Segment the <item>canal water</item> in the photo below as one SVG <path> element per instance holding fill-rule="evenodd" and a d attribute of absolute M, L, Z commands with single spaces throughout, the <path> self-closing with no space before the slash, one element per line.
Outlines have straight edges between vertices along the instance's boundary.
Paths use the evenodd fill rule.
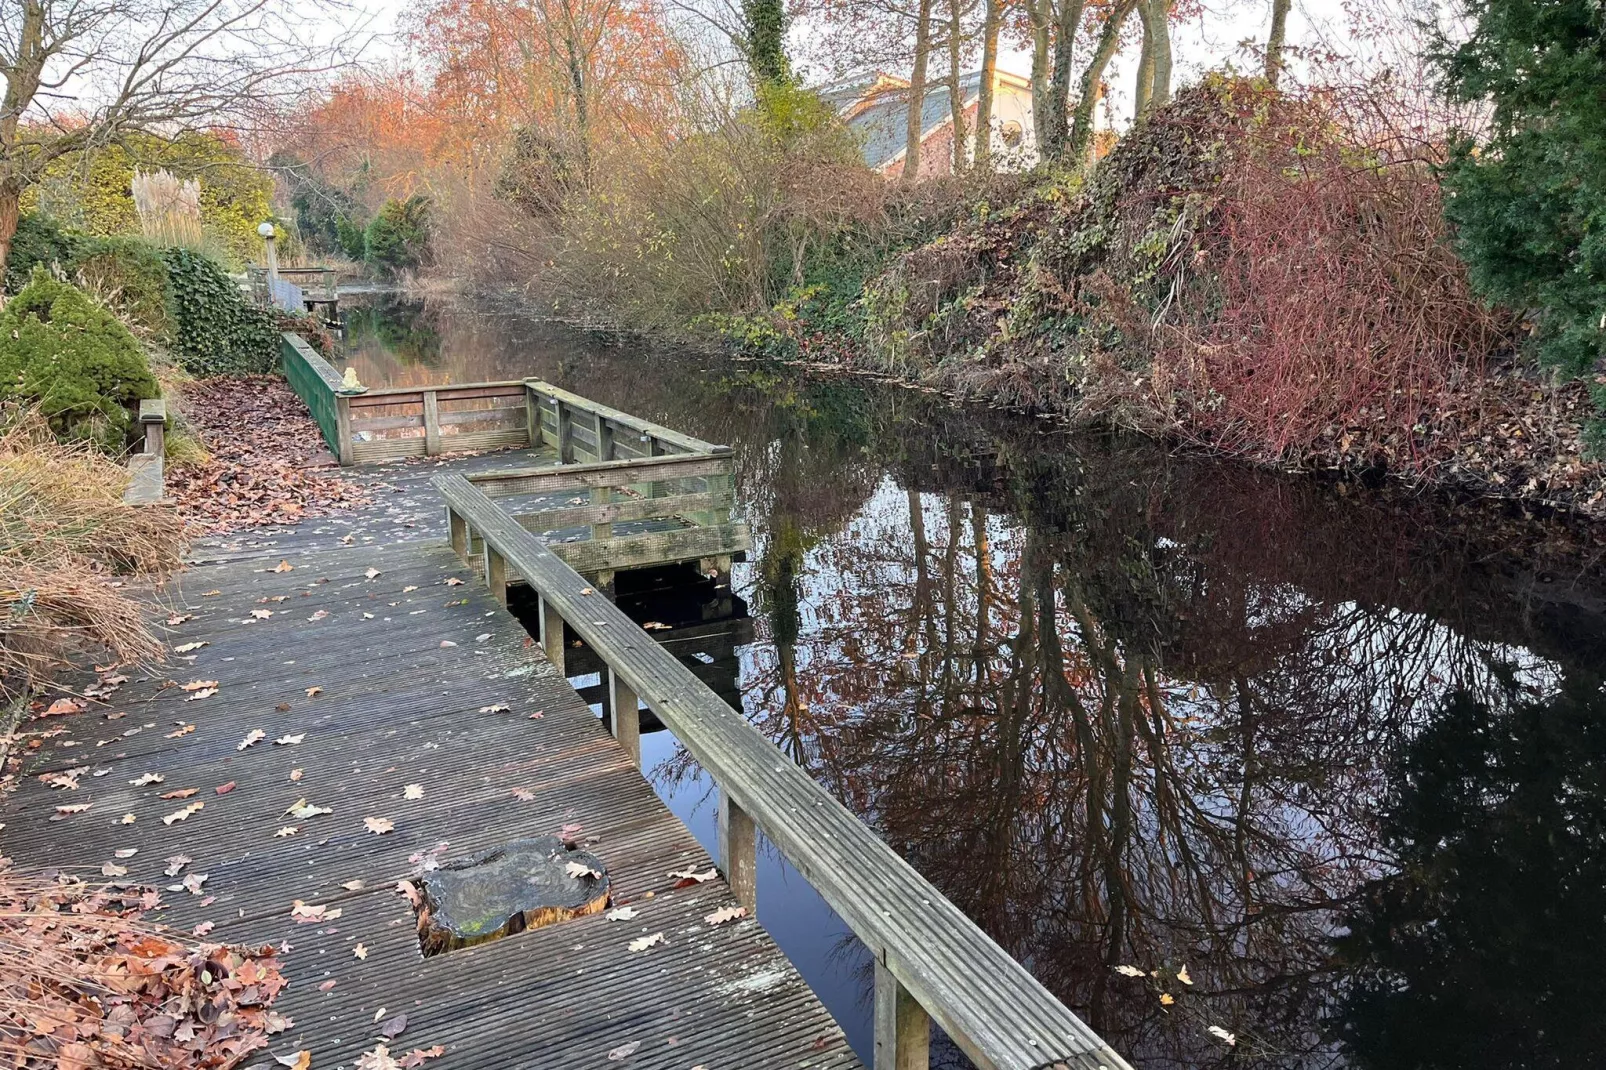
<path fill-rule="evenodd" d="M 753 616 L 751 641 L 737 649 L 729 689 L 754 724 L 859 815 L 1138 1067 L 1577 1067 L 1606 1065 L 1606 579 L 1601 535 L 1500 510 L 1173 457 L 1151 443 L 1058 433 L 1025 418 L 958 406 L 920 391 L 615 345 L 508 313 L 392 302 L 351 310 L 348 360 L 372 387 L 533 376 L 737 450 L 739 505 L 755 547 L 732 581 Z M 870 965 L 865 949 L 772 850 L 760 864 L 759 915 L 869 1061 Z M 667 732 L 643 740 L 656 788 L 712 850 L 715 793 Z M 938 1065 L 965 1065 L 940 1043 Z"/>

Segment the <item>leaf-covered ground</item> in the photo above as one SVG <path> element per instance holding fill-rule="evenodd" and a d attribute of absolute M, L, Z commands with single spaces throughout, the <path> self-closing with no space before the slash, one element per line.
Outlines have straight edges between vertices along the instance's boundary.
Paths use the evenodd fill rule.
<path fill-rule="evenodd" d="M 31 878 L 0 872 L 0 1053 L 9 1065 L 21 1067 L 106 1068 L 169 1066 L 228 1069 L 268 1044 L 268 1035 L 286 1030 L 292 1023 L 269 1008 L 285 982 L 273 947 L 240 948 L 182 940 L 172 932 L 141 923 L 142 912 L 157 907 L 161 894 L 157 889 L 115 884 L 95 886 L 62 874 Z"/>
<path fill-rule="evenodd" d="M 171 465 L 166 473 L 167 490 L 193 534 L 216 534 L 262 525 L 288 523 L 361 505 L 367 500 L 361 486 L 320 470 L 334 463 L 308 410 L 281 377 L 264 375 L 214 378 L 189 383 L 184 390 L 184 411 L 194 432 L 201 438 L 211 456 L 203 462 Z"/>

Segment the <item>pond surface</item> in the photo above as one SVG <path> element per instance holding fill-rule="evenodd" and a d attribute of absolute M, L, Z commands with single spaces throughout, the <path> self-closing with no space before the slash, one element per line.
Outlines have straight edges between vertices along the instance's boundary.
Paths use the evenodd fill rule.
<path fill-rule="evenodd" d="M 754 615 L 753 641 L 738 650 L 733 689 L 753 723 L 860 815 L 1138 1067 L 1582 1067 L 1606 1065 L 1606 697 L 1606 583 L 1598 535 L 1494 511 L 1172 457 L 1150 443 L 1046 432 L 1029 419 L 961 408 L 922 392 L 747 364 L 641 353 L 508 314 L 396 305 L 353 311 L 350 360 L 369 386 L 537 377 L 737 450 L 739 503 L 755 547 L 732 581 Z M 866 951 L 773 850 L 760 863 L 759 915 L 869 1060 L 870 972 Z M 657 789 L 712 850 L 715 794 L 666 732 L 643 740 Z M 964 1063 L 939 1043 L 939 1065 Z"/>

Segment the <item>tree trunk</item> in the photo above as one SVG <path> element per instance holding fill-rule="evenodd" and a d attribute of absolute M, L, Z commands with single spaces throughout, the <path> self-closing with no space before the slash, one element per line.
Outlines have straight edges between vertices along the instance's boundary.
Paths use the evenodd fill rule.
<path fill-rule="evenodd" d="M 1040 156 L 1046 158 L 1049 140 L 1048 125 L 1050 90 L 1049 79 L 1051 39 L 1050 30 L 1051 0 L 1026 0 L 1026 9 L 1031 30 L 1032 48 L 1030 84 L 1033 109 L 1033 138 Z"/>
<path fill-rule="evenodd" d="M 1154 42 L 1152 84 L 1149 103 L 1151 110 L 1165 105 L 1170 98 L 1173 58 L 1169 28 L 1172 0 L 1147 0 L 1154 29 Z"/>
<path fill-rule="evenodd" d="M 1067 156 L 1079 166 L 1086 163 L 1092 146 L 1094 113 L 1098 97 L 1098 88 L 1105 69 L 1117 50 L 1121 27 L 1135 7 L 1135 0 L 1118 0 L 1102 30 L 1093 54 L 1081 77 L 1080 92 L 1067 149 Z"/>
<path fill-rule="evenodd" d="M 1273 88 L 1277 86 L 1283 63 L 1283 53 L 1285 44 L 1287 20 L 1292 0 L 1272 0 L 1272 21 L 1267 43 L 1265 77 Z"/>
<path fill-rule="evenodd" d="M 10 252 L 19 220 L 20 192 L 10 183 L 0 183 L 0 292 L 3 292 L 3 283 Z"/>
<path fill-rule="evenodd" d="M 1075 35 L 1081 21 L 1085 5 L 1083 0 L 1059 0 L 1058 17 L 1055 35 L 1055 47 L 1050 80 L 1047 155 L 1057 158 L 1063 155 L 1066 139 L 1069 90 L 1074 52 Z"/>
<path fill-rule="evenodd" d="M 1154 78 L 1154 66 L 1155 36 L 1152 24 L 1153 18 L 1152 8 L 1148 0 L 1140 0 L 1138 8 L 1143 31 L 1141 50 L 1136 72 L 1136 83 L 1134 87 L 1134 100 L 1133 123 L 1134 127 L 1143 122 L 1149 111 Z"/>
<path fill-rule="evenodd" d="M 967 140 L 964 99 L 965 95 L 961 82 L 962 20 L 962 0 L 949 0 L 949 25 L 947 47 L 950 68 L 949 93 L 952 128 L 952 172 L 957 175 L 965 171 L 968 163 Z"/>
<path fill-rule="evenodd" d="M 976 168 L 983 171 L 991 169 L 991 128 L 999 35 L 1002 21 L 1003 0 L 985 0 L 985 20 L 983 30 L 983 51 L 977 109 L 974 159 Z"/>
<path fill-rule="evenodd" d="M 902 175 L 903 183 L 912 183 L 918 179 L 923 128 L 922 118 L 930 47 L 931 17 L 933 0 L 920 0 L 915 37 L 913 63 L 909 87 L 909 97 L 906 134 L 906 147 Z"/>

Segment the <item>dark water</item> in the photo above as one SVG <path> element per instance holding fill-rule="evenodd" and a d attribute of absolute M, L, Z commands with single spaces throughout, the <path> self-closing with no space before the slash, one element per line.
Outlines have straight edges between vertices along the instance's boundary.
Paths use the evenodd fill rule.
<path fill-rule="evenodd" d="M 754 614 L 754 641 L 740 650 L 734 684 L 751 721 L 860 815 L 1139 1067 L 1589 1067 L 1606 1065 L 1606 696 L 1606 586 L 1598 537 L 1550 522 L 1175 458 L 1149 444 L 1041 432 L 1031 421 L 956 408 L 928 394 L 741 364 L 647 355 L 504 315 L 397 307 L 354 316 L 351 361 L 370 386 L 536 376 L 738 450 L 740 503 L 756 547 L 733 581 Z M 771 854 L 761 865 L 759 915 L 868 1057 L 869 983 L 867 955 L 800 878 Z M 643 740 L 659 791 L 712 848 L 714 794 L 666 733 Z M 1233 1049 L 1207 1031 L 1213 1025 L 1237 1035 Z"/>

